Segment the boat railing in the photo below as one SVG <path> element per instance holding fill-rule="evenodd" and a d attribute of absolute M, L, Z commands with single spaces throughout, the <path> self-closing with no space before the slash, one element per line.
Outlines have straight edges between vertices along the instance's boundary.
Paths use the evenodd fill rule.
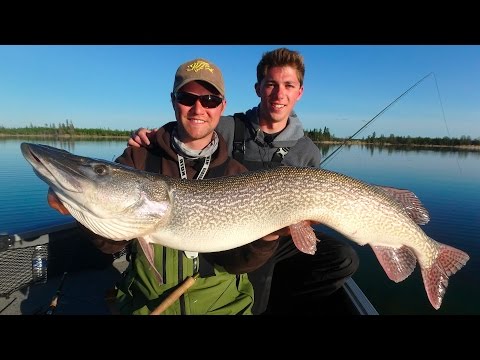
<path fill-rule="evenodd" d="M 352 278 L 349 278 L 344 285 L 344 289 L 350 299 L 352 304 L 360 316 L 361 315 L 380 315 L 375 308 L 368 299 L 367 297 Z"/>

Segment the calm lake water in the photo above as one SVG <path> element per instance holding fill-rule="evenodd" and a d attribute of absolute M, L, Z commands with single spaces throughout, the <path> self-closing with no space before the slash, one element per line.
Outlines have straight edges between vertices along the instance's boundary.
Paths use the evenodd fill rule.
<path fill-rule="evenodd" d="M 430 212 L 431 221 L 421 228 L 434 240 L 465 250 L 471 257 L 466 266 L 450 278 L 449 286 L 440 310 L 433 310 L 426 295 L 418 266 L 410 277 L 398 284 L 388 279 L 369 246 L 361 247 L 351 242 L 360 255 L 360 268 L 353 278 L 381 314 L 480 314 L 480 152 L 425 150 L 401 150 L 389 148 L 369 148 L 361 146 L 353 146 L 344 148 L 325 164 L 325 168 L 343 173 L 371 183 L 409 189 L 415 193 Z M 46 201 L 47 185 L 34 174 L 31 167 L 23 157 L 20 150 L 20 142 L 25 141 L 52 145 L 80 155 L 113 160 L 123 152 L 127 141 L 85 141 L 65 142 L 45 140 L 0 139 L 0 204 L 0 233 L 14 233 L 62 222 L 69 221 L 70 217 L 63 216 L 50 208 Z M 336 148 L 321 148 L 325 156 Z"/>

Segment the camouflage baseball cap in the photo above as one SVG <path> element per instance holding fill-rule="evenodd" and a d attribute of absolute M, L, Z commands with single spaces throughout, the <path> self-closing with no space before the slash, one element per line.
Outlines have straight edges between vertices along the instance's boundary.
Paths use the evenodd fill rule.
<path fill-rule="evenodd" d="M 204 81 L 214 86 L 222 96 L 225 96 L 225 90 L 223 76 L 219 68 L 213 63 L 201 58 L 198 58 L 187 62 L 179 66 L 175 75 L 175 79 L 173 87 L 173 92 L 175 93 L 183 86 L 192 81 L 199 80 Z"/>

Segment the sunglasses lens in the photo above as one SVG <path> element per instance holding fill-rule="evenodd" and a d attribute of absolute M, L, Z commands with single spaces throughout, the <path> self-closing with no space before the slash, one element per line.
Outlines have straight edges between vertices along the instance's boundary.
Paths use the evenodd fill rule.
<path fill-rule="evenodd" d="M 219 106 L 222 102 L 224 98 L 214 95 L 201 95 L 201 96 L 185 92 L 178 92 L 175 96 L 176 101 L 181 104 L 185 106 L 193 106 L 199 98 L 201 105 L 205 108 L 215 108 Z"/>
<path fill-rule="evenodd" d="M 223 99 L 220 97 L 213 95 L 202 95 L 204 96 L 200 96 L 200 101 L 201 105 L 205 108 L 214 108 L 218 107 L 221 103 Z"/>
<path fill-rule="evenodd" d="M 196 101 L 198 97 L 196 95 L 184 92 L 178 92 L 177 94 L 176 92 L 175 98 L 177 102 L 185 106 L 193 106 Z"/>

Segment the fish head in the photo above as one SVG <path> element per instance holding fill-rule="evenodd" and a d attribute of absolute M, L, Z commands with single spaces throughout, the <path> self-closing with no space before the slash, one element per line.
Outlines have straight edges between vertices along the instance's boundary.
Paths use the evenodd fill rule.
<path fill-rule="evenodd" d="M 170 211 L 170 202 L 169 187 L 164 177 L 137 170 L 124 165 L 104 160 L 79 156 L 58 148 L 40 144 L 22 143 L 21 150 L 24 157 L 30 163 L 38 177 L 48 184 L 71 214 L 75 218 L 85 226 L 97 234 L 113 240 L 130 240 L 140 235 L 147 234 L 153 229 L 158 227 L 168 218 Z"/>

